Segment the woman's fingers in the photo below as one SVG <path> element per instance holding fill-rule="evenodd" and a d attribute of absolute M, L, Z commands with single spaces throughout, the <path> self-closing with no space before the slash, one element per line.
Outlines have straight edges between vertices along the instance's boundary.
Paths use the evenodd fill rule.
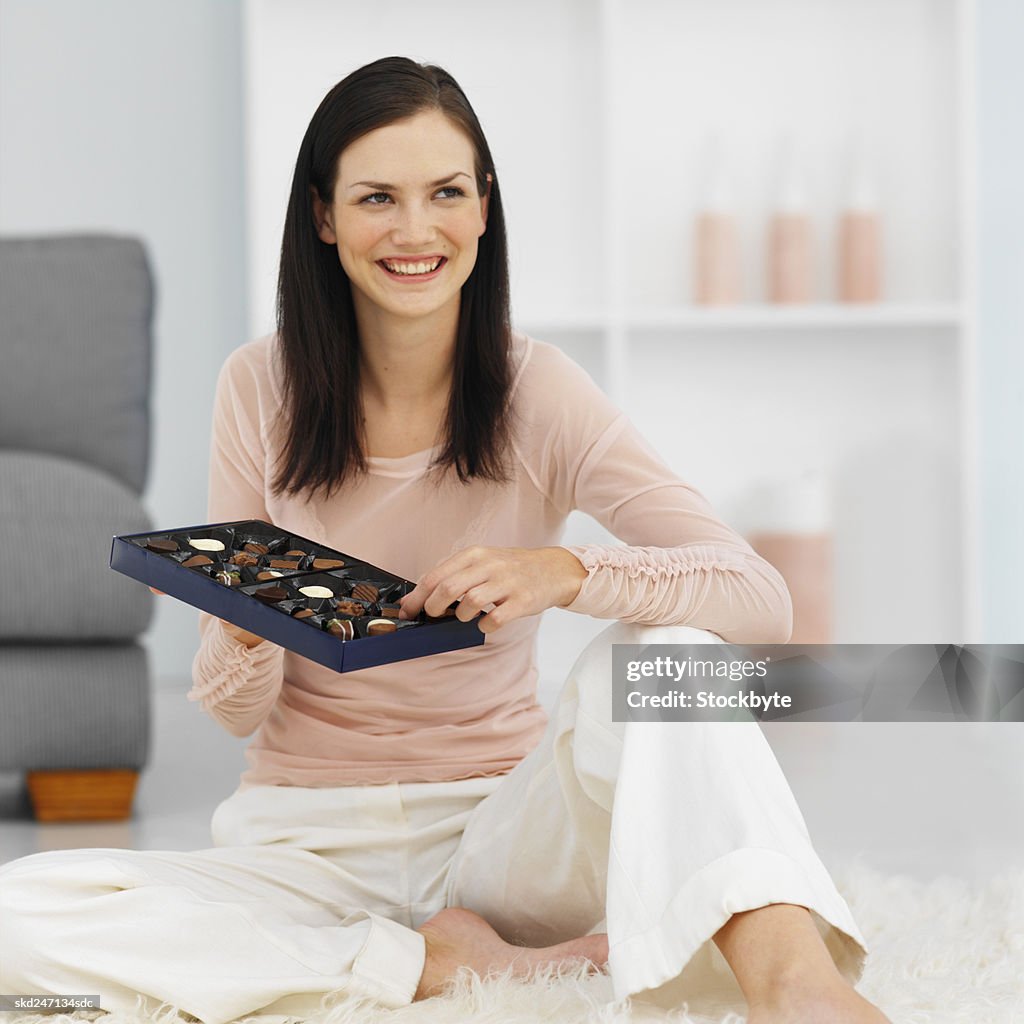
<path fill-rule="evenodd" d="M 162 592 L 152 587 L 148 587 L 154 594 L 164 596 L 164 592 Z"/>
<path fill-rule="evenodd" d="M 468 590 L 460 600 L 455 616 L 462 621 L 469 621 L 489 607 L 507 598 L 507 588 L 495 581 L 487 581 Z"/>
<path fill-rule="evenodd" d="M 437 617 L 443 615 L 446 609 L 453 603 L 460 598 L 467 588 L 477 581 L 473 577 L 462 583 L 457 582 L 456 576 L 435 585 L 422 582 L 400 600 L 401 617 L 414 618 L 422 611 L 428 615 Z"/>
<path fill-rule="evenodd" d="M 489 632 L 518 617 L 535 614 L 559 602 L 568 589 L 562 579 L 568 575 L 563 556 L 570 558 L 574 569 L 586 573 L 578 559 L 563 549 L 492 548 L 476 546 L 458 552 L 422 577 L 416 587 L 400 601 L 400 618 L 414 618 L 422 611 L 431 616 L 440 616 L 455 601 L 460 602 L 455 614 L 461 621 L 468 621 L 483 613 L 477 624 L 482 631 Z"/>
<path fill-rule="evenodd" d="M 486 566 L 482 565 L 483 549 L 474 548 L 463 550 L 441 563 L 420 579 L 416 587 L 400 600 L 402 617 L 414 618 L 423 610 L 429 615 L 439 616 L 471 587 L 486 581 L 489 574 Z"/>

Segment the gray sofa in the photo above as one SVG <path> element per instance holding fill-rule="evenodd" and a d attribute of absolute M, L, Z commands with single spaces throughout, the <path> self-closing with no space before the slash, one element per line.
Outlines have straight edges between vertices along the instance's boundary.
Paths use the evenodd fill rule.
<path fill-rule="evenodd" d="M 137 778 L 150 757 L 150 681 L 146 652 L 137 640 L 151 622 L 154 600 L 148 589 L 108 568 L 112 535 L 154 528 L 141 501 L 149 460 L 153 284 L 144 247 L 137 239 L 96 235 L 0 239 L 0 728 L 0 772 L 24 772 L 33 811 L 40 821 L 128 817 Z"/>

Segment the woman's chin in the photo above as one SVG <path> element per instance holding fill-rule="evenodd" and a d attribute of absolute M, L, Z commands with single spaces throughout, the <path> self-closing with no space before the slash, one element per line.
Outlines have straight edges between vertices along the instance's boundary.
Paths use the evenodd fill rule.
<path fill-rule="evenodd" d="M 416 320 L 440 315 L 454 303 L 457 310 L 460 299 L 460 291 L 444 297 L 434 296 L 411 296 L 404 300 L 394 300 L 382 302 L 378 304 L 383 311 L 397 318 Z"/>

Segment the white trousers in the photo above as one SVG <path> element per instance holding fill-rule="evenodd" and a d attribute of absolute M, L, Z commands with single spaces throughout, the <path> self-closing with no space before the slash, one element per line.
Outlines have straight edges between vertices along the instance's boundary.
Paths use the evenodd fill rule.
<path fill-rule="evenodd" d="M 194 852 L 85 849 L 42 852 L 0 866 L 0 993 L 100 994 L 103 1009 L 155 1011 L 165 1003 L 212 1024 L 257 1014 L 270 1020 L 313 1015 L 325 994 L 338 990 L 369 996 L 392 1009 L 410 1003 L 422 971 L 426 945 L 414 929 L 445 906 L 464 906 L 482 915 L 506 940 L 532 946 L 549 945 L 594 931 L 608 931 L 613 994 L 698 1013 L 744 1012 L 742 992 L 712 937 L 732 914 L 777 902 L 807 906 L 841 974 L 853 984 L 861 977 L 867 949 L 849 909 L 816 853 L 788 784 L 757 722 L 612 722 L 611 644 L 720 642 L 716 635 L 688 627 L 644 627 L 616 622 L 587 646 L 566 679 L 540 744 L 507 775 L 445 782 L 326 788 L 259 786 L 235 792 L 218 806 L 210 823 L 214 847 Z"/>

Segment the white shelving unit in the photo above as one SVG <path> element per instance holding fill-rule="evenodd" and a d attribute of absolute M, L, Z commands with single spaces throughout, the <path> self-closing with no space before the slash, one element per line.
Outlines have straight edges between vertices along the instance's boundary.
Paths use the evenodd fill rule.
<path fill-rule="evenodd" d="M 980 639 L 978 619 L 973 244 L 973 3 L 969 0 L 901 0 L 891 3 L 726 0 L 720 3 L 605 0 L 593 12 L 599 36 L 596 94 L 602 96 L 601 220 L 605 244 L 599 303 L 591 305 L 591 281 L 577 279 L 578 306 L 552 301 L 539 287 L 536 302 L 519 301 L 518 322 L 525 331 L 559 344 L 585 365 L 683 477 L 703 491 L 723 516 L 739 528 L 756 526 L 752 482 L 809 468 L 823 472 L 832 482 L 835 530 L 837 642 L 965 642 Z M 699 307 L 691 303 L 690 229 L 697 207 L 702 135 L 710 125 L 730 144 L 747 186 L 738 208 L 744 240 L 747 301 L 732 307 Z M 818 302 L 801 306 L 773 306 L 763 302 L 763 227 L 771 210 L 774 141 L 784 130 L 795 131 L 805 153 L 819 253 Z M 834 302 L 834 226 L 840 212 L 843 135 L 858 124 L 873 141 L 885 241 L 885 298 L 877 305 Z M 578 520 L 573 537 L 588 538 L 590 527 Z"/>
<path fill-rule="evenodd" d="M 391 52 L 441 64 L 456 75 L 479 115 L 497 164 L 509 230 L 514 321 L 530 334 L 564 347 L 623 407 L 678 474 L 706 495 L 722 518 L 742 530 L 753 520 L 753 485 L 816 467 L 832 481 L 837 582 L 835 639 L 839 642 L 970 642 L 978 640 L 974 255 L 974 0 L 529 0 L 499 10 L 453 0 L 444 18 L 410 0 L 388 2 L 385 39 L 375 18 L 362 22 L 326 0 L 283 5 L 254 0 L 245 5 L 253 335 L 270 330 L 274 279 L 288 185 L 304 127 L 326 90 L 354 68 Z M 744 253 L 745 302 L 732 309 L 702 309 L 691 305 L 691 232 L 707 130 L 716 130 L 734 170 Z M 802 307 L 764 305 L 763 229 L 773 201 L 776 145 L 785 130 L 801 143 L 819 253 L 815 304 Z M 834 231 L 842 197 L 845 142 L 858 125 L 872 146 L 884 234 L 884 301 L 871 307 L 834 303 Z M 606 538 L 586 519 L 574 516 L 565 542 Z M 564 612 L 550 630 L 571 627 Z"/>

